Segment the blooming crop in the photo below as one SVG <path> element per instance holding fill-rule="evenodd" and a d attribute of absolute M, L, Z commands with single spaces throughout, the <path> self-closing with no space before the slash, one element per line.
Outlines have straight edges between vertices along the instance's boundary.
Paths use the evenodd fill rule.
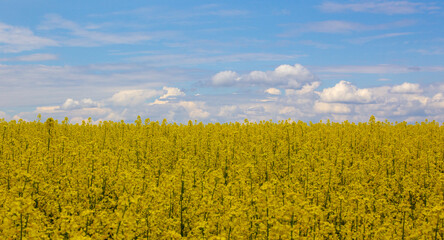
<path fill-rule="evenodd" d="M 20 121 L 0 121 L 0 234 L 3 239 L 279 239 L 444 239 L 444 127 L 433 121 L 417 124 L 377 122 L 372 117 L 368 123 L 311 123 L 283 121 L 276 123 L 270 121 L 235 123 L 194 123 L 190 121 L 188 125 L 153 122 L 148 119 L 143 123 L 139 117 L 134 124 L 106 121 L 94 125 L 86 121 L 82 125 L 48 119 L 45 123 Z"/>

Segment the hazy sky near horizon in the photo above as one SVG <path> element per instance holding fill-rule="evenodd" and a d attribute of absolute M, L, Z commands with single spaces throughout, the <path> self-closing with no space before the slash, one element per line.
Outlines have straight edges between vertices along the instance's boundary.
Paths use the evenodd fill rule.
<path fill-rule="evenodd" d="M 144 119 L 161 120 L 165 118 L 170 122 L 186 122 L 191 119 L 206 122 L 254 121 L 291 119 L 316 122 L 327 119 L 334 121 L 368 121 L 370 115 L 375 115 L 377 120 L 404 121 L 413 122 L 427 119 L 444 122 L 444 3 L 440 1 L 386 1 L 382 0 L 366 1 L 289 1 L 197 1 L 114 1 L 0 0 L 0 118 L 34 120 L 40 112 L 44 118 L 51 117 L 63 119 L 66 115 L 74 124 L 90 117 L 95 121 L 109 120 L 133 122 L 139 114 Z"/>

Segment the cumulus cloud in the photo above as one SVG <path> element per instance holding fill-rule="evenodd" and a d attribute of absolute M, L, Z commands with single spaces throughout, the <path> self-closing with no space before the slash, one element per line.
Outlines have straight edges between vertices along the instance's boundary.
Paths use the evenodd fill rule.
<path fill-rule="evenodd" d="M 296 64 L 292 66 L 284 64 L 286 65 L 281 65 L 272 71 L 253 71 L 248 74 L 240 75 L 238 73 L 231 71 L 226 71 L 220 72 L 213 76 L 212 80 L 212 84 L 216 86 L 231 86 L 235 85 L 244 86 L 259 85 L 272 86 L 291 87 L 298 88 L 304 83 L 315 81 L 317 78 L 310 71 L 300 64 Z"/>
<path fill-rule="evenodd" d="M 321 101 L 328 102 L 354 103 L 366 103 L 372 101 L 372 96 L 371 92 L 367 89 L 358 89 L 357 87 L 346 81 L 341 81 L 332 88 L 326 88 L 320 93 L 320 97 Z"/>
<path fill-rule="evenodd" d="M 155 101 L 149 104 L 150 105 L 161 105 L 169 103 L 168 101 L 163 101 L 156 99 Z"/>
<path fill-rule="evenodd" d="M 213 85 L 218 86 L 229 86 L 233 85 L 240 80 L 240 79 L 237 73 L 232 71 L 223 71 L 218 73 L 212 77 L 212 81 Z"/>
<path fill-rule="evenodd" d="M 142 90 L 139 89 L 135 90 L 123 90 L 116 93 L 111 97 L 110 101 L 116 105 L 124 106 L 135 105 L 143 103 L 148 99 L 159 96 L 163 94 L 163 91 L 148 89 L 150 90 Z"/>
<path fill-rule="evenodd" d="M 109 97 L 110 92 L 116 92 L 123 89 L 159 89 L 159 97 L 168 92 L 161 87 L 166 86 L 172 87 L 171 85 L 178 82 L 191 82 L 196 79 L 190 72 L 195 70 L 177 69 L 167 69 L 156 70 L 143 65 L 133 64 L 100 64 L 77 66 L 62 65 L 64 66 L 37 64 L 26 64 L 20 65 L 4 64 L 0 64 L 0 107 L 8 107 L 27 106 L 35 107 L 36 104 L 44 105 L 48 105 L 66 100 L 67 96 L 72 98 L 75 96 L 76 100 L 85 98 L 102 99 Z M 41 99 L 37 102 L 36 103 L 36 99 Z M 12 98 L 16 99 L 11 102 Z"/>
<path fill-rule="evenodd" d="M 427 113 L 430 114 L 440 114 L 438 113 L 444 114 L 444 94 L 442 93 L 438 93 L 434 95 L 429 102 L 429 106 L 426 110 Z"/>
<path fill-rule="evenodd" d="M 234 105 L 228 105 L 220 107 L 219 113 L 217 115 L 221 117 L 232 117 L 236 114 L 238 113 L 238 107 Z"/>
<path fill-rule="evenodd" d="M 75 100 L 71 98 L 68 98 L 61 106 L 60 108 L 65 110 L 69 110 L 83 108 L 87 108 L 98 107 L 99 105 L 100 104 L 96 102 L 89 98 L 86 98 L 79 101 Z"/>
<path fill-rule="evenodd" d="M 351 110 L 346 104 L 336 103 L 316 102 L 315 102 L 314 106 L 314 110 L 319 113 L 329 113 L 344 114 L 349 113 L 352 111 Z"/>
<path fill-rule="evenodd" d="M 300 90 L 290 89 L 286 89 L 285 92 L 287 96 L 296 95 L 302 95 L 306 94 L 313 93 L 315 89 L 317 89 L 320 85 L 321 83 L 318 81 L 310 83 L 304 85 Z"/>
<path fill-rule="evenodd" d="M 153 119 L 166 119 L 183 123 L 194 119 L 206 122 L 217 122 L 242 121 L 246 118 L 251 121 L 272 120 L 284 120 L 290 118 L 294 120 L 315 121 L 326 118 L 336 121 L 367 121 L 370 115 L 375 115 L 378 119 L 394 121 L 432 119 L 444 122 L 444 96 L 442 92 L 437 92 L 438 88 L 426 87 L 423 92 L 404 94 L 392 92 L 393 86 L 385 86 L 365 89 L 360 89 L 345 81 L 337 84 L 331 88 L 326 88 L 318 92 L 313 89 L 319 84 L 307 84 L 306 90 L 310 85 L 310 91 L 305 91 L 303 86 L 301 90 L 287 89 L 292 90 L 292 94 L 273 95 L 273 101 L 260 102 L 252 96 L 241 94 L 229 94 L 218 96 L 216 101 L 213 97 L 207 95 L 197 96 L 188 96 L 186 101 L 180 98 L 176 100 L 170 98 L 162 101 L 157 98 L 151 103 L 139 100 L 144 98 L 140 92 L 129 92 L 131 97 L 125 98 L 129 104 L 134 101 L 139 104 L 127 105 L 116 105 L 108 99 L 96 101 L 86 99 L 80 100 L 68 99 L 56 106 L 38 106 L 35 112 L 17 114 L 16 118 L 35 119 L 36 114 L 41 112 L 44 117 L 49 116 L 61 119 L 67 115 L 71 119 L 79 122 L 92 116 L 95 122 L 102 120 L 111 120 L 116 121 L 123 120 L 132 121 L 139 115 Z M 159 90 L 157 97 L 164 95 L 165 90 Z M 367 94 L 363 90 L 370 92 L 370 98 Z M 199 101 L 194 100 L 199 97 Z"/>
<path fill-rule="evenodd" d="M 396 93 L 420 93 L 423 91 L 420 87 L 419 84 L 410 83 L 406 82 L 402 83 L 404 84 L 394 86 L 392 87 L 391 92 Z"/>
<path fill-rule="evenodd" d="M 295 114 L 299 112 L 295 107 L 291 106 L 286 106 L 284 107 L 279 110 L 279 114 L 286 115 L 291 115 Z"/>
<path fill-rule="evenodd" d="M 41 106 L 36 108 L 36 112 L 41 113 L 55 113 L 59 112 L 60 108 L 60 106 Z"/>
<path fill-rule="evenodd" d="M 275 75 L 279 76 L 280 77 L 291 77 L 295 76 L 303 78 L 313 78 L 312 74 L 304 67 L 303 66 L 299 64 L 295 64 L 294 66 L 288 65 L 282 65 L 278 66 L 275 70 Z"/>
<path fill-rule="evenodd" d="M 69 93 L 62 97 L 58 98 L 60 102 L 54 101 L 38 105 L 34 111 L 20 113 L 13 117 L 31 120 L 35 119 L 38 113 L 42 113 L 43 117 L 54 117 L 62 120 L 66 115 L 74 122 L 80 122 L 91 116 L 95 122 L 102 120 L 110 120 L 117 121 L 124 120 L 132 122 L 138 115 L 156 120 L 161 120 L 165 117 L 168 121 L 186 123 L 190 118 L 206 122 L 219 122 L 242 121 L 246 118 L 252 121 L 294 119 L 292 120 L 315 121 L 328 118 L 337 121 L 341 121 L 347 119 L 351 121 L 366 121 L 370 115 L 375 115 L 379 119 L 388 119 L 392 121 L 399 121 L 426 118 L 444 121 L 444 84 L 433 84 L 428 86 L 411 83 L 403 83 L 395 86 L 385 85 L 377 87 L 361 89 L 347 81 L 341 81 L 331 87 L 320 89 L 321 82 L 313 79 L 310 72 L 304 75 L 304 71 L 301 66 L 282 65 L 271 71 L 255 71 L 244 74 L 238 74 L 234 72 L 221 74 L 234 79 L 234 86 L 245 87 L 260 86 L 261 91 L 253 90 L 237 90 L 237 95 L 232 92 L 220 93 L 215 96 L 211 94 L 186 94 L 178 88 L 164 85 L 146 86 L 130 89 L 123 89 L 115 85 L 107 89 L 105 94 L 101 96 L 96 94 L 82 95 Z M 298 87 L 291 87 L 288 80 L 296 77 L 308 79 L 297 83 Z M 0 64 L 0 74 L 8 75 L 8 68 L 3 68 Z M 59 76 L 60 68 L 55 69 L 49 68 L 53 74 Z M 92 67 L 106 72 L 106 67 L 98 66 L 98 68 Z M 66 99 L 66 95 L 78 97 Z M 6 114 L 0 112 L 0 118 Z M 7 114 L 5 119 L 12 119 Z M 112 89 L 114 94 L 108 94 Z M 88 96 L 95 96 L 93 100 Z"/>
<path fill-rule="evenodd" d="M 163 87 L 163 90 L 167 92 L 158 99 L 165 99 L 170 98 L 174 99 L 176 97 L 181 96 L 185 96 L 185 93 L 180 90 L 179 88 L 169 87 Z"/>
<path fill-rule="evenodd" d="M 282 92 L 278 89 L 276 88 L 269 88 L 265 90 L 265 93 L 267 93 L 271 95 L 280 95 L 281 93 Z"/>
<path fill-rule="evenodd" d="M 179 101 L 179 106 L 185 108 L 188 113 L 190 118 L 195 119 L 201 119 L 208 118 L 210 115 L 210 113 L 202 109 L 204 104 L 199 102 L 199 103 L 194 102 L 190 101 L 181 101 L 180 103 Z"/>

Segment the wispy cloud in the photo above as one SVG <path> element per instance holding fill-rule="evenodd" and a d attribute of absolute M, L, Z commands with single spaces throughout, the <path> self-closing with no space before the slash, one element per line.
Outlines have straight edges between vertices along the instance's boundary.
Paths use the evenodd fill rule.
<path fill-rule="evenodd" d="M 314 67 L 309 68 L 315 72 L 341 73 L 351 73 L 374 74 L 398 74 L 416 72 L 444 72 L 444 66 L 404 66 L 385 64 L 379 65 L 348 65 L 336 66 Z"/>
<path fill-rule="evenodd" d="M 290 29 L 278 36 L 286 37 L 306 32 L 331 33 L 338 33 L 342 34 L 355 32 L 359 32 L 379 30 L 383 30 L 395 28 L 405 27 L 413 25 L 417 22 L 413 20 L 403 20 L 399 21 L 380 24 L 369 25 L 356 22 L 337 20 L 329 20 L 327 21 L 309 22 L 309 23 L 293 25 L 285 25 Z"/>
<path fill-rule="evenodd" d="M 326 12 L 344 12 L 348 11 L 357 12 L 361 12 L 376 13 L 392 15 L 397 14 L 410 14 L 427 12 L 441 9 L 433 3 L 427 3 L 404 1 L 366 1 L 368 2 L 348 3 L 324 2 L 319 7 L 320 10 Z"/>
<path fill-rule="evenodd" d="M 101 64 L 78 66 L 62 66 L 37 64 L 27 65 L 0 65 L 0 108 L 24 106 L 33 106 L 36 104 L 49 104 L 68 97 L 72 98 L 76 97 L 89 98 L 102 98 L 117 90 L 127 90 L 158 87 L 172 82 L 177 83 L 203 80 L 191 74 L 191 70 L 175 69 L 167 68 L 160 70 L 151 68 L 145 64 Z"/>
<path fill-rule="evenodd" d="M 402 36 L 411 35 L 415 33 L 409 32 L 401 32 L 399 33 L 389 33 L 372 36 L 362 37 L 357 38 L 348 40 L 348 42 L 355 44 L 362 44 L 370 42 L 375 40 L 379 40 L 384 39 L 397 37 Z"/>
<path fill-rule="evenodd" d="M 422 49 L 410 50 L 411 52 L 415 52 L 419 53 L 423 55 L 444 55 L 444 48 L 435 48 L 433 49 Z"/>
<path fill-rule="evenodd" d="M 332 44 L 324 43 L 311 40 L 303 40 L 299 41 L 299 44 L 306 45 L 306 46 L 310 46 L 321 49 L 327 49 L 336 48 L 340 48 L 340 46 Z"/>
<path fill-rule="evenodd" d="M 304 55 L 294 54 L 280 54 L 258 53 L 239 53 L 237 54 L 213 55 L 204 54 L 206 55 L 186 54 L 160 54 L 154 55 L 140 56 L 128 58 L 128 60 L 138 62 L 143 62 L 147 63 L 152 66 L 168 66 L 208 64 L 215 63 L 239 62 L 246 61 L 287 61 L 296 59 Z"/>
<path fill-rule="evenodd" d="M 31 62 L 44 61 L 57 60 L 58 58 L 58 56 L 53 54 L 43 54 L 39 53 L 41 54 L 34 54 L 19 56 L 8 58 L 0 58 L 0 61 L 6 62 L 7 61 L 16 61 Z"/>
<path fill-rule="evenodd" d="M 300 30 L 301 31 L 313 32 L 330 33 L 346 33 L 356 31 L 362 31 L 370 28 L 370 26 L 358 23 L 345 21 L 333 20 L 329 20 L 331 21 L 325 21 L 308 23 L 303 26 Z"/>
<path fill-rule="evenodd" d="M 154 6 L 144 7 L 140 7 L 133 9 L 117 11 L 109 13 L 92 14 L 89 16 L 96 17 L 119 16 L 135 16 L 140 18 L 153 20 L 156 21 L 162 21 L 163 25 L 165 23 L 181 24 L 188 23 L 199 23 L 191 20 L 197 18 L 207 16 L 213 16 L 226 18 L 235 17 L 239 17 L 248 16 L 250 13 L 250 11 L 241 9 L 231 8 L 224 8 L 218 4 L 204 4 L 206 5 L 193 6 L 183 9 L 177 9 L 166 7 Z M 187 22 L 188 19 L 191 22 Z"/>
<path fill-rule="evenodd" d="M 32 31 L 27 28 L 8 25 L 0 22 L 0 52 L 9 53 L 15 53 L 32 50 L 39 49 L 46 47 L 54 46 L 58 46 L 57 41 L 44 37 L 40 37 L 35 35 Z"/>
<path fill-rule="evenodd" d="M 220 9 L 222 10 L 210 11 L 209 14 L 212 15 L 213 15 L 225 17 L 242 16 L 248 15 L 249 12 L 245 10 L 233 9 Z"/>
<path fill-rule="evenodd" d="M 136 32 L 132 32 L 108 33 L 90 30 L 88 27 L 82 26 L 72 21 L 65 19 L 58 15 L 54 14 L 50 14 L 45 16 L 45 20 L 39 27 L 40 30 L 50 30 L 61 29 L 68 30 L 71 36 L 66 39 L 60 41 L 66 45 L 73 46 L 97 46 L 109 44 L 133 44 L 145 41 L 152 39 L 152 36 L 146 33 Z"/>

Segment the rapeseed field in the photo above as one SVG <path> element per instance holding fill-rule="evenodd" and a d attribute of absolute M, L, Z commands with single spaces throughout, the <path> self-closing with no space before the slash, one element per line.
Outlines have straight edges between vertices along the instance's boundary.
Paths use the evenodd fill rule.
<path fill-rule="evenodd" d="M 97 124 L 85 120 L 82 124 L 70 124 L 67 118 L 61 123 L 50 118 L 45 121 L 0 121 L 0 239 L 7 239 L 440 239 L 444 239 L 444 126 L 434 121 L 425 121 L 417 124 L 378 122 L 373 117 L 366 123 L 332 122 L 309 123 L 288 121 L 272 122 L 199 123 L 190 121 L 187 125 L 138 119 L 133 123 L 105 121 Z"/>

